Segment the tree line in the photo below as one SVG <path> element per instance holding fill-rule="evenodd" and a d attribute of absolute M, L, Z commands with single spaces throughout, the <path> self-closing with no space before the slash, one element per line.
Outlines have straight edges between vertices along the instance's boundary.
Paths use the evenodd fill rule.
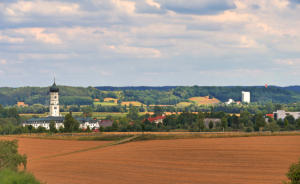
<path fill-rule="evenodd" d="M 138 88 L 134 88 L 130 87 L 126 88 L 120 88 L 118 92 L 111 88 L 104 88 L 98 87 L 98 89 L 93 87 L 84 88 L 82 87 L 75 87 L 59 86 L 60 90 L 60 101 L 62 105 L 92 105 L 94 99 L 100 99 L 100 101 L 107 97 L 117 98 L 121 101 L 138 101 L 147 105 L 153 104 L 154 105 L 174 105 L 180 102 L 187 101 L 189 98 L 197 96 L 212 96 L 224 102 L 231 98 L 237 101 L 241 101 L 241 91 L 251 91 L 251 98 L 252 102 L 256 102 L 265 103 L 269 102 L 278 103 L 292 103 L 300 100 L 300 94 L 298 90 L 294 90 L 294 88 L 284 88 L 273 86 L 266 88 L 261 86 L 243 87 L 238 86 L 226 87 L 207 87 L 193 86 L 189 87 L 183 86 L 162 87 Z M 29 105 L 38 104 L 48 105 L 49 101 L 49 88 L 47 87 L 42 88 L 38 87 L 21 87 L 19 88 L 0 88 L 0 102 L 4 105 L 13 105 L 20 101 L 22 101 Z M 104 92 L 103 89 L 109 90 Z"/>

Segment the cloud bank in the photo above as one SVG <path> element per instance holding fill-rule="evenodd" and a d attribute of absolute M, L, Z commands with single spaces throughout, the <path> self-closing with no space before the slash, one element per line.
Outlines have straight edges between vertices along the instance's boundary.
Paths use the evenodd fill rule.
<path fill-rule="evenodd" d="M 26 1 L 20 0 L 5 1 L 0 1 L 0 77 L 0 86 L 48 86 L 55 75 L 59 84 L 80 86 L 115 85 L 121 86 L 132 85 L 262 85 L 266 83 L 277 85 L 291 85 L 300 84 L 299 76 L 300 58 L 300 19 L 300 0 L 188 0 L 57 0 L 53 1 L 37 0 Z"/>

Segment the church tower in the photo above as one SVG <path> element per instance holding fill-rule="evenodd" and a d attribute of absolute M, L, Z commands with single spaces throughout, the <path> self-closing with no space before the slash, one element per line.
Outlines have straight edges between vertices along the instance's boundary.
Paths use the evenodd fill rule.
<path fill-rule="evenodd" d="M 60 116 L 59 101 L 59 88 L 56 86 L 55 79 L 54 82 L 52 86 L 50 88 L 50 112 L 49 116 L 51 116 L 55 117 Z"/>

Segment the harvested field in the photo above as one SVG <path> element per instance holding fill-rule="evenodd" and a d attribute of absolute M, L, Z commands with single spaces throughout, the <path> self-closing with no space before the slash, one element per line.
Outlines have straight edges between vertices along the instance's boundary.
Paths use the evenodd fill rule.
<path fill-rule="evenodd" d="M 189 100 L 194 102 L 198 105 L 211 105 L 220 103 L 220 101 L 218 99 L 214 98 L 210 99 L 209 96 L 204 96 L 206 97 L 195 97 L 189 98 Z"/>
<path fill-rule="evenodd" d="M 132 105 L 133 106 L 146 106 L 140 102 L 136 101 L 125 101 L 121 103 L 122 106 L 126 106 L 124 105 L 128 106 Z"/>
<path fill-rule="evenodd" d="M 112 101 L 117 104 L 118 103 L 118 99 L 114 98 L 104 98 L 104 102 L 111 102 Z"/>
<path fill-rule="evenodd" d="M 20 152 L 28 154 L 29 159 L 28 169 L 34 173 L 38 178 L 50 184 L 93 184 L 97 183 L 106 184 L 116 183 L 121 184 L 147 183 L 166 184 L 182 183 L 197 184 L 201 183 L 218 184 L 280 184 L 282 180 L 286 180 L 285 175 L 290 164 L 297 161 L 300 156 L 300 136 L 268 136 L 264 137 L 217 138 L 182 139 L 174 140 L 159 140 L 134 142 L 118 145 L 56 157 L 44 159 L 37 159 L 45 156 L 54 155 L 58 152 L 69 151 L 105 144 L 106 142 L 86 141 L 72 141 L 50 140 L 19 138 Z"/>
<path fill-rule="evenodd" d="M 190 102 L 181 102 L 177 104 L 176 105 L 176 106 L 181 107 L 186 107 L 192 105 L 192 103 Z"/>

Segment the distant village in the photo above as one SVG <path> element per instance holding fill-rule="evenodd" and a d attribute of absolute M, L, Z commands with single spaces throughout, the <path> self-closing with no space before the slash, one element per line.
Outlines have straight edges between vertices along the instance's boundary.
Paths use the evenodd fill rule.
<path fill-rule="evenodd" d="M 53 122 L 55 123 L 55 129 L 59 129 L 64 127 L 64 123 L 65 117 L 60 115 L 59 93 L 59 89 L 54 81 L 54 83 L 49 89 L 50 98 L 49 109 L 49 115 L 46 117 L 32 118 L 22 123 L 23 127 L 30 125 L 35 128 L 42 127 L 49 131 L 50 128 L 50 123 Z M 113 120 L 107 119 L 103 120 L 99 120 L 88 117 L 74 117 L 80 124 L 80 129 L 90 129 L 94 131 L 98 131 L 102 127 L 104 128 L 113 126 Z M 279 110 L 270 114 L 266 114 L 265 118 L 267 123 L 269 118 L 273 118 L 277 120 L 281 119 L 282 121 L 286 116 L 291 115 L 296 119 L 300 118 L 300 112 L 286 112 L 283 110 Z M 241 91 L 241 101 L 234 101 L 233 99 L 229 99 L 227 102 L 223 103 L 227 105 L 236 104 L 247 104 L 251 103 L 251 96 L 250 92 L 246 91 Z M 221 123 L 221 119 L 217 118 L 204 118 L 204 126 L 209 129 L 210 124 L 213 124 L 213 128 L 214 127 Z M 146 118 L 150 123 L 157 124 L 162 124 L 166 117 L 165 113 L 159 116 Z M 23 102 L 18 102 L 17 105 L 23 107 L 29 106 Z"/>

